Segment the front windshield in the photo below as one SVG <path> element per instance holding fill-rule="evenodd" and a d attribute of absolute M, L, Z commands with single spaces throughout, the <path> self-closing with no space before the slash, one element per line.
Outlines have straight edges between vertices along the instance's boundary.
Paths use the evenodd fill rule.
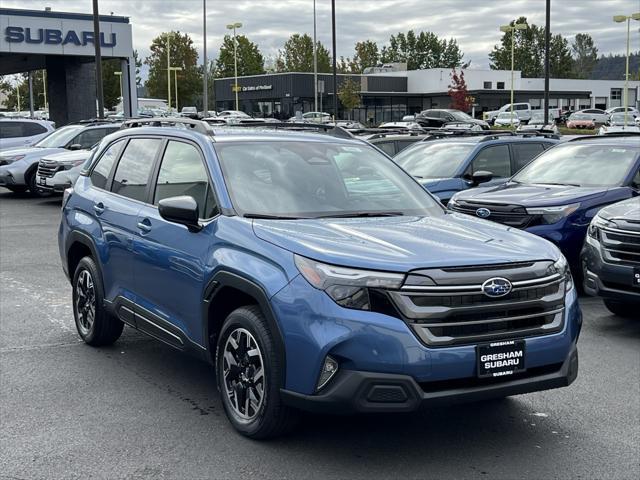
<path fill-rule="evenodd" d="M 589 115 L 585 114 L 572 114 L 569 118 L 570 122 L 572 120 L 591 120 L 591 118 Z"/>
<path fill-rule="evenodd" d="M 83 127 L 80 125 L 70 125 L 57 129 L 37 143 L 35 146 L 42 148 L 60 148 L 67 145 Z"/>
<path fill-rule="evenodd" d="M 515 111 L 513 114 L 510 112 L 503 112 L 498 115 L 498 118 L 505 119 L 515 118 L 516 116 Z"/>
<path fill-rule="evenodd" d="M 610 123 L 614 125 L 624 125 L 625 121 L 625 114 L 623 113 L 614 113 L 610 118 Z M 633 123 L 633 117 L 627 114 L 626 119 L 626 123 L 629 124 Z"/>
<path fill-rule="evenodd" d="M 402 215 L 443 215 L 444 209 L 392 161 L 371 146 L 363 145 L 300 141 L 276 141 L 272 142 L 220 143 L 215 145 L 225 178 L 225 182 L 235 208 L 239 215 L 270 218 L 303 218 Z"/>
<path fill-rule="evenodd" d="M 531 118 L 529 123 L 541 124 L 544 123 L 544 113 L 534 112 L 536 113 L 532 113 Z"/>
<path fill-rule="evenodd" d="M 640 148 L 635 148 L 624 146 L 572 144 L 557 146 L 543 153 L 512 178 L 514 182 L 529 184 L 550 184 L 573 185 L 588 187 L 609 187 L 621 185 L 638 155 Z"/>
<path fill-rule="evenodd" d="M 450 178 L 454 176 L 475 145 L 462 143 L 443 142 L 441 143 L 420 143 L 399 153 L 398 155 L 394 157 L 394 161 L 412 175 L 419 178 Z"/>

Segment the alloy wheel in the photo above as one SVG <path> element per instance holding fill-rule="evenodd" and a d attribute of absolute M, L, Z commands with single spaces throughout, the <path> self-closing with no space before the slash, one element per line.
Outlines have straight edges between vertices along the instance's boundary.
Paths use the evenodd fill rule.
<path fill-rule="evenodd" d="M 264 373 L 264 362 L 258 343 L 250 332 L 243 328 L 235 328 L 228 337 L 223 350 L 222 367 L 223 381 L 226 395 L 235 414 L 241 419 L 247 421 L 252 420 L 259 412 L 264 400 L 266 384 Z"/>
<path fill-rule="evenodd" d="M 93 279 L 89 270 L 82 270 L 79 275 L 76 286 L 76 300 L 75 305 L 77 322 L 80 332 L 83 336 L 87 336 L 92 330 L 95 319 L 96 307 L 95 288 Z"/>

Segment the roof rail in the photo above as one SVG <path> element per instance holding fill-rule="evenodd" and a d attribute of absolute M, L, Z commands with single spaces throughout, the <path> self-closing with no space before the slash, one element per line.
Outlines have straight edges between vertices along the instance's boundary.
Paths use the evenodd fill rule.
<path fill-rule="evenodd" d="M 571 142 L 599 139 L 615 137 L 619 138 L 622 137 L 640 137 L 640 132 L 612 132 L 604 135 L 586 135 L 569 139 L 568 141 Z"/>
<path fill-rule="evenodd" d="M 200 120 L 196 120 L 184 117 L 152 117 L 148 118 L 138 118 L 125 120 L 122 124 L 121 129 L 140 127 L 144 126 L 163 127 L 173 127 L 179 124 L 181 124 L 188 128 L 203 134 L 213 136 L 214 132 L 211 126 L 206 122 Z"/>
<path fill-rule="evenodd" d="M 560 135 L 552 132 L 546 131 L 531 131 L 529 132 L 516 132 L 516 135 L 524 138 L 531 137 L 542 137 L 552 139 L 560 139 Z"/>
<path fill-rule="evenodd" d="M 296 123 L 292 122 L 259 122 L 257 123 L 237 123 L 225 125 L 228 127 L 233 128 L 269 128 L 277 130 L 292 130 L 296 131 L 311 130 L 319 131 L 320 130 L 329 135 L 341 138 L 353 138 L 353 135 L 341 127 L 319 123 L 303 122 Z"/>
<path fill-rule="evenodd" d="M 73 123 L 80 124 L 93 124 L 112 123 L 117 123 L 122 121 L 122 119 L 96 118 L 91 118 L 93 119 L 88 119 L 80 120 Z"/>

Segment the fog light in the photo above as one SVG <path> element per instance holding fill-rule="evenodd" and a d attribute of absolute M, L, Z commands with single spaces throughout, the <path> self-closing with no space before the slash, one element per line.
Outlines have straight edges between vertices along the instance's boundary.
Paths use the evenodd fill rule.
<path fill-rule="evenodd" d="M 328 355 L 325 359 L 320 376 L 318 382 L 316 390 L 318 391 L 324 387 L 328 383 L 338 370 L 338 364 L 336 360 L 329 356 Z"/>

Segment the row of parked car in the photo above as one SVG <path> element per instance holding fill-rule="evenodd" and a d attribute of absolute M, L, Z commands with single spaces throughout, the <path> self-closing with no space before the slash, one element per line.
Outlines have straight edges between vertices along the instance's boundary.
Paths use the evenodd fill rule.
<path fill-rule="evenodd" d="M 108 127 L 63 198 L 59 242 L 63 267 L 73 287 L 73 312 L 80 337 L 95 347 L 116 342 L 125 324 L 214 364 L 223 406 L 232 425 L 245 436 L 265 439 L 291 428 L 298 410 L 333 412 L 411 411 L 430 404 L 487 399 L 570 385 L 578 374 L 577 342 L 582 322 L 575 284 L 603 297 L 612 312 L 637 318 L 640 298 L 640 137 L 627 134 L 560 141 L 551 135 L 517 135 L 511 132 L 431 131 L 425 134 L 359 131 L 359 136 L 333 125 L 288 123 L 261 128 L 223 127 L 192 119 L 129 119 L 120 124 L 94 121 L 63 127 L 44 139 L 66 148 L 80 144 L 79 135 Z M 15 189 L 18 173 L 8 173 L 36 149 L 0 151 L 0 182 Z M 391 160 L 382 143 L 391 140 L 399 151 Z"/>

